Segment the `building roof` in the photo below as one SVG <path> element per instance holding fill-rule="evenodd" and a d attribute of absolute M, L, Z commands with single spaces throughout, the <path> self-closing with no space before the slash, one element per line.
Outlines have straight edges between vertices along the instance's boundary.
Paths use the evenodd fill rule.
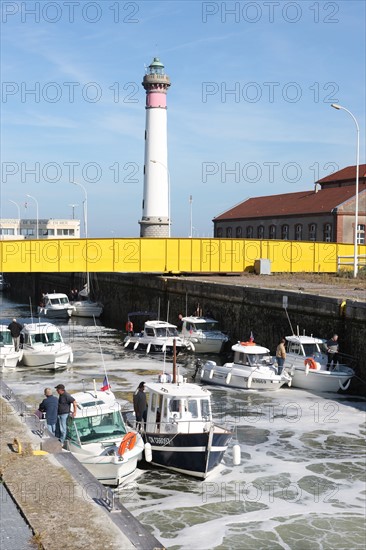
<path fill-rule="evenodd" d="M 317 183 L 321 184 L 326 183 L 339 183 L 347 181 L 355 181 L 356 177 L 356 166 L 349 166 L 344 168 L 317 181 Z M 360 164 L 359 167 L 359 181 L 366 181 L 366 164 Z"/>
<path fill-rule="evenodd" d="M 355 194 L 355 185 L 351 185 L 344 187 L 335 187 L 322 189 L 316 192 L 315 190 L 284 194 L 250 198 L 240 203 L 223 213 L 213 219 L 214 222 L 219 221 L 246 218 L 258 218 L 300 215 L 325 213 L 329 213 L 346 201 L 352 198 Z M 366 189 L 366 184 L 362 182 L 359 186 L 359 194 Z"/>

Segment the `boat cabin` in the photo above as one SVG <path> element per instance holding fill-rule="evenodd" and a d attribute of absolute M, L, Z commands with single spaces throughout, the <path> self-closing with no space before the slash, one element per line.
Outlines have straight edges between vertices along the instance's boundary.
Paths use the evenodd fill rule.
<path fill-rule="evenodd" d="M 147 321 L 144 326 L 144 332 L 146 336 L 154 338 L 156 337 L 160 338 L 175 337 L 179 337 L 178 331 L 176 326 L 165 322 L 159 321 Z"/>
<path fill-rule="evenodd" d="M 4 346 L 8 345 L 12 346 L 13 344 L 13 340 L 9 329 L 4 325 L 0 325 L 0 346 Z"/>
<path fill-rule="evenodd" d="M 56 293 L 52 294 L 45 294 L 43 297 L 43 302 L 45 307 L 48 306 L 57 306 L 61 305 L 64 306 L 69 304 L 69 300 L 66 294 Z"/>
<path fill-rule="evenodd" d="M 199 317 L 191 317 L 184 317 L 183 320 L 182 331 L 183 333 L 198 332 L 198 331 L 205 332 L 219 332 L 219 325 L 218 321 L 209 318 Z"/>
<path fill-rule="evenodd" d="M 287 345 L 286 344 L 287 353 L 291 353 L 298 356 L 303 357 L 309 357 L 323 355 L 327 352 L 325 343 L 323 339 L 316 338 L 309 336 L 290 336 L 286 337 Z"/>
<path fill-rule="evenodd" d="M 67 423 L 67 438 L 78 445 L 107 441 L 109 446 L 113 440 L 120 440 L 127 432 L 127 430 L 121 412 L 120 405 L 110 396 L 111 392 L 105 392 L 98 391 L 94 392 L 80 392 L 73 395 L 77 403 L 77 414 L 75 418 L 69 417 Z"/>
<path fill-rule="evenodd" d="M 23 328 L 22 332 L 24 339 L 24 344 L 32 346 L 35 344 L 39 344 L 50 345 L 63 342 L 61 334 L 59 330 L 55 325 L 40 323 L 41 324 L 25 325 Z"/>
<path fill-rule="evenodd" d="M 231 347 L 234 352 L 234 363 L 237 365 L 248 365 L 253 367 L 257 367 L 259 365 L 263 365 L 267 366 L 273 364 L 273 360 L 270 354 L 270 350 L 264 347 L 256 345 L 243 345 L 239 343 Z"/>
<path fill-rule="evenodd" d="M 204 431 L 206 426 L 208 431 L 212 419 L 212 415 L 210 397 L 210 392 L 204 388 L 183 382 L 179 384 L 173 383 L 150 383 L 145 385 L 147 396 L 148 408 L 146 428 L 146 432 L 153 433 L 194 433 Z"/>

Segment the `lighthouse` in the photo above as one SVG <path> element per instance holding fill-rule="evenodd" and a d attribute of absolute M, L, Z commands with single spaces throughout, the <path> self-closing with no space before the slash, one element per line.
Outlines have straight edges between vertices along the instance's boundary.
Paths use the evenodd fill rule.
<path fill-rule="evenodd" d="M 158 58 L 154 58 L 152 62 L 146 71 L 142 84 L 146 92 L 145 156 L 144 165 L 144 183 L 142 209 L 142 218 L 140 222 L 140 237 L 170 237 L 170 174 L 168 168 L 167 141 L 167 91 L 170 86 L 170 78 L 165 74 L 164 66 Z"/>

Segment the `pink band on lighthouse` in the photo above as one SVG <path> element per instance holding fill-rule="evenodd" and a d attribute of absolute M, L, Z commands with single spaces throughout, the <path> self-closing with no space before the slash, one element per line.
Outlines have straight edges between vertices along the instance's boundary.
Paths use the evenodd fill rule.
<path fill-rule="evenodd" d="M 159 108 L 166 108 L 167 104 L 166 93 L 157 92 L 149 91 L 149 92 L 146 96 L 146 107 Z"/>

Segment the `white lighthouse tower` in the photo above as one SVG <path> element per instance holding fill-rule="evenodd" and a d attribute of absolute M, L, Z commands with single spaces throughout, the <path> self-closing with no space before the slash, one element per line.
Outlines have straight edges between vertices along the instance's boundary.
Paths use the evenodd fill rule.
<path fill-rule="evenodd" d="M 167 151 L 167 91 L 170 85 L 170 80 L 164 71 L 164 66 L 158 58 L 154 58 L 147 70 L 142 83 L 146 91 L 146 116 L 145 139 L 144 186 L 142 209 L 142 218 L 140 222 L 140 237 L 170 237 L 170 177 L 168 168 Z"/>

